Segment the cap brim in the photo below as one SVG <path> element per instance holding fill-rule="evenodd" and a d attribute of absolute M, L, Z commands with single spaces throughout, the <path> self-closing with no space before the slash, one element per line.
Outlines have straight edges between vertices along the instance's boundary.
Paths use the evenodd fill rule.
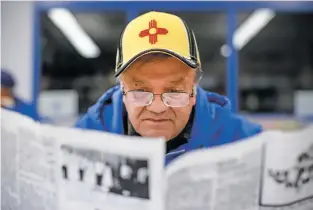
<path fill-rule="evenodd" d="M 187 65 L 192 68 L 197 68 L 199 65 L 197 60 L 195 60 L 189 59 L 171 51 L 163 49 L 151 49 L 142 52 L 138 54 L 131 59 L 120 67 L 119 67 L 114 76 L 117 77 L 122 73 L 134 62 L 141 57 L 148 54 L 157 53 L 161 53 L 169 55 L 174 57 L 178 59 Z"/>

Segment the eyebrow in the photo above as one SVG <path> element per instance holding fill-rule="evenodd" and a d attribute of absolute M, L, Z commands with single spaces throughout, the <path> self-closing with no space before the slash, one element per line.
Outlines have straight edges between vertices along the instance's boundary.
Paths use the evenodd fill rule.
<path fill-rule="evenodd" d="M 184 81 L 185 79 L 185 77 L 181 76 L 183 77 L 181 77 L 177 80 L 171 81 L 171 83 L 176 84 L 178 84 Z"/>
<path fill-rule="evenodd" d="M 186 78 L 183 76 L 181 77 L 180 78 L 176 80 L 170 81 L 170 83 L 175 84 L 179 84 L 183 82 L 183 80 L 184 82 Z M 134 83 L 145 84 L 145 82 L 141 80 L 139 80 L 136 78 L 132 78 L 132 80 Z"/>
<path fill-rule="evenodd" d="M 135 79 L 134 77 L 133 80 L 133 81 L 139 83 L 145 83 L 143 81 Z"/>
<path fill-rule="evenodd" d="M 134 85 L 140 84 L 144 84 L 144 82 L 140 80 L 139 80 L 136 78 L 132 78 L 132 82 L 137 84 Z"/>

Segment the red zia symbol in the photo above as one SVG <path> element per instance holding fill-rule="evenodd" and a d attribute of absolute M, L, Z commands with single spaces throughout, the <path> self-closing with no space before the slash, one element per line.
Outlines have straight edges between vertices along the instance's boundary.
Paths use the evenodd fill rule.
<path fill-rule="evenodd" d="M 164 28 L 159 28 L 158 29 L 156 20 L 151 20 L 149 23 L 149 28 L 144 30 L 140 32 L 139 37 L 143 38 L 144 37 L 149 36 L 149 43 L 151 44 L 155 44 L 158 40 L 158 35 L 166 35 L 168 32 L 168 30 Z"/>

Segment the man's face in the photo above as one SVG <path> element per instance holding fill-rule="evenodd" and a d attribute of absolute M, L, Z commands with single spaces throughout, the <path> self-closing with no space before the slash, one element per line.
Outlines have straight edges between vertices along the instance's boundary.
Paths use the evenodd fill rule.
<path fill-rule="evenodd" d="M 147 91 L 157 94 L 161 94 L 165 92 L 187 92 L 191 95 L 195 79 L 195 71 L 174 57 L 152 57 L 152 59 L 148 60 L 144 56 L 129 67 L 121 76 L 121 81 L 124 87 L 125 92 L 136 90 Z M 142 136 L 151 137 L 164 137 L 169 140 L 175 137 L 183 130 L 187 123 L 193 106 L 196 102 L 196 97 L 190 97 L 190 101 L 188 105 L 183 107 L 169 107 L 164 104 L 160 95 L 155 95 L 153 102 L 148 106 L 137 106 L 131 102 L 124 96 L 123 100 L 127 110 L 129 119 L 136 131 L 138 133 Z"/>
<path fill-rule="evenodd" d="M 2 87 L 1 88 L 1 107 L 9 107 L 14 106 L 14 99 L 13 92 L 12 88 Z"/>

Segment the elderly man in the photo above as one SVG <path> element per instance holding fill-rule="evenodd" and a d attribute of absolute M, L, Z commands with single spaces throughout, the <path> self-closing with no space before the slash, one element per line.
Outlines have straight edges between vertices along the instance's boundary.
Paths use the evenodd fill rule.
<path fill-rule="evenodd" d="M 197 85 L 201 71 L 201 66 L 198 49 L 194 33 L 179 17 L 171 14 L 159 12 L 148 12 L 136 18 L 127 25 L 121 36 L 117 52 L 116 71 L 115 76 L 120 80 L 120 85 L 109 90 L 100 98 L 96 104 L 89 108 L 88 113 L 77 122 L 76 126 L 80 128 L 95 129 L 120 134 L 150 137 L 165 137 L 167 146 L 166 164 L 183 153 L 199 148 L 214 146 L 232 142 L 261 132 L 261 126 L 249 122 L 241 117 L 230 112 L 230 103 L 228 99 L 215 93 L 207 92 Z"/>

